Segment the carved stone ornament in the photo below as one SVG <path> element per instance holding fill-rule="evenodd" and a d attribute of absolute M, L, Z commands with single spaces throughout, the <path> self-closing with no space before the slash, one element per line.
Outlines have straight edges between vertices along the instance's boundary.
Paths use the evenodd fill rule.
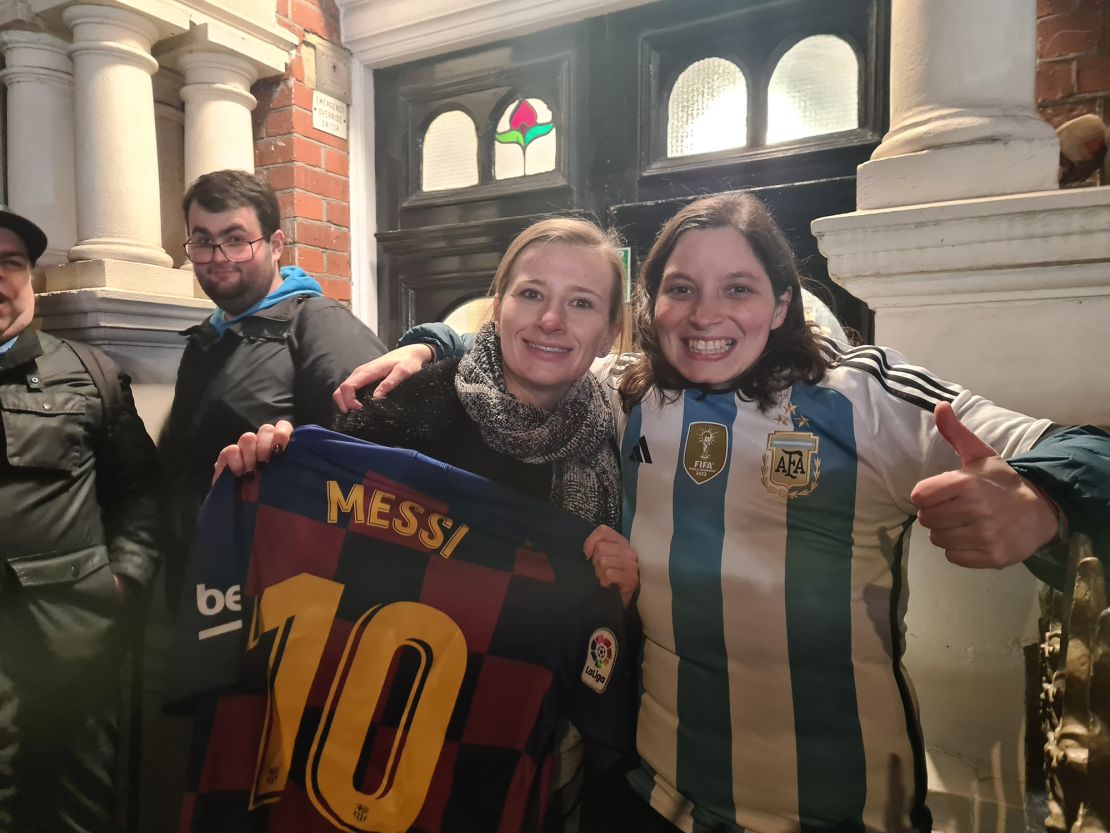
<path fill-rule="evenodd" d="M 1110 829 L 1110 611 L 1107 607 L 1106 585 L 1101 563 L 1093 554 L 1088 538 L 1077 535 L 1073 537 L 1068 562 L 1069 594 L 1051 593 L 1045 599 L 1048 624 L 1042 645 L 1042 683 L 1041 712 L 1044 734 L 1048 805 L 1047 830 L 1053 833 L 1107 833 Z"/>

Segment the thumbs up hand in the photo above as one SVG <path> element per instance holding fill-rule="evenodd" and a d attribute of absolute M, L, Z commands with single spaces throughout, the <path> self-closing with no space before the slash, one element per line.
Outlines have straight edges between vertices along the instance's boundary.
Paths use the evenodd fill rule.
<path fill-rule="evenodd" d="M 922 480 L 912 489 L 911 498 L 921 525 L 929 530 L 930 542 L 944 550 L 949 561 L 962 566 L 977 568 L 999 568 L 1023 561 L 1054 538 L 1057 532 L 1057 509 L 1045 496 L 996 455 L 993 449 L 961 423 L 949 404 L 940 403 L 934 413 L 938 431 L 960 457 L 960 468 Z"/>

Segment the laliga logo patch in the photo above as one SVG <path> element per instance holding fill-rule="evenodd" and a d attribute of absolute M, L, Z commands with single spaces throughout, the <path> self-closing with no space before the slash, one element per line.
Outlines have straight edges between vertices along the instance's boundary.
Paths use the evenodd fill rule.
<path fill-rule="evenodd" d="M 590 637 L 585 664 L 581 676 L 581 681 L 598 693 L 604 692 L 608 684 L 617 656 L 617 640 L 612 631 L 606 628 L 597 628 Z"/>

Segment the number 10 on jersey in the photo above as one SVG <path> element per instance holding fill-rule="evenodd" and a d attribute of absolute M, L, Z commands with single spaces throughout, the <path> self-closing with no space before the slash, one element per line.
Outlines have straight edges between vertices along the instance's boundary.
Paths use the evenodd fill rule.
<path fill-rule="evenodd" d="M 310 799 L 318 811 L 341 830 L 402 833 L 414 824 L 427 795 L 466 668 L 467 650 L 463 632 L 445 613 L 413 601 L 374 606 L 355 622 L 336 670 L 309 756 L 304 780 Z M 266 588 L 255 607 L 247 650 L 257 647 L 264 633 L 277 630 L 269 658 L 268 700 L 250 802 L 251 809 L 278 800 L 286 784 L 293 756 L 295 738 L 344 589 L 340 583 L 303 573 Z M 379 786 L 369 793 L 355 787 L 356 772 L 378 702 L 383 695 L 393 658 L 402 650 L 414 651 L 418 660 Z"/>

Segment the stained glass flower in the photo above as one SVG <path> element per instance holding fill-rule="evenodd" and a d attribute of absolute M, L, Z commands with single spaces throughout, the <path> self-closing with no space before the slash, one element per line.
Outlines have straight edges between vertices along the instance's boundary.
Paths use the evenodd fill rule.
<path fill-rule="evenodd" d="M 526 99 L 519 99 L 510 115 L 510 129 L 500 133 L 495 134 L 495 140 L 500 143 L 507 144 L 517 144 L 524 150 L 534 140 L 550 133 L 554 128 L 554 122 L 537 123 L 537 114 L 535 109 Z"/>

